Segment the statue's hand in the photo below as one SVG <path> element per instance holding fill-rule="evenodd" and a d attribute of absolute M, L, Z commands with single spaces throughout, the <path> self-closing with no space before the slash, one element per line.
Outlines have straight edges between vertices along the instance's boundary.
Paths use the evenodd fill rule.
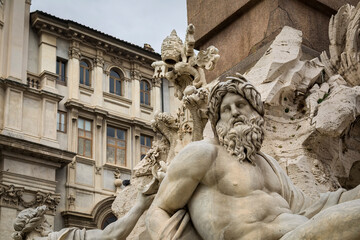
<path fill-rule="evenodd" d="M 145 211 L 146 210 L 149 208 L 155 197 L 155 194 L 150 195 L 146 195 L 141 192 L 139 192 L 137 196 L 136 205 L 137 205 L 142 209 Z"/>

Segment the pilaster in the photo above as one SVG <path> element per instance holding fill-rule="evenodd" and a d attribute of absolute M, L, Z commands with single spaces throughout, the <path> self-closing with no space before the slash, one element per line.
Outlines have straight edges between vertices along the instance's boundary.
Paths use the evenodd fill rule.
<path fill-rule="evenodd" d="M 39 73 L 46 71 L 54 73 L 56 73 L 56 37 L 49 34 L 50 33 L 42 32 L 40 36 L 39 51 Z"/>
<path fill-rule="evenodd" d="M 94 58 L 94 69 L 93 74 L 94 72 L 94 79 L 93 77 L 94 82 L 93 84 L 94 92 L 93 101 L 93 105 L 98 106 L 102 106 L 103 92 L 104 91 L 103 86 L 103 72 L 104 66 L 103 51 L 98 49 L 96 58 Z"/>
<path fill-rule="evenodd" d="M 1 44 L 0 54 L 1 54 L 0 60 L 2 67 L 0 74 L 2 77 L 11 79 L 16 80 L 20 82 L 26 83 L 26 74 L 28 50 L 29 24 L 30 5 L 24 1 L 6 1 L 2 7 L 5 7 L 4 14 Z"/>
<path fill-rule="evenodd" d="M 155 79 L 153 82 L 153 94 L 155 95 L 153 99 L 154 99 L 154 105 L 153 103 L 154 108 L 154 112 L 160 111 L 161 113 L 162 109 L 162 103 L 161 86 L 161 79 Z"/>
<path fill-rule="evenodd" d="M 72 41 L 69 49 L 68 74 L 68 83 L 69 99 L 79 99 L 79 85 L 80 67 L 79 63 L 80 61 L 81 55 L 79 47 L 79 42 L 75 41 Z"/>
<path fill-rule="evenodd" d="M 132 87 L 132 111 L 133 117 L 135 117 L 140 118 L 141 114 L 140 105 L 140 85 L 141 77 L 142 77 L 140 72 L 138 69 L 138 65 L 135 63 L 131 63 L 132 67 L 131 71 Z"/>

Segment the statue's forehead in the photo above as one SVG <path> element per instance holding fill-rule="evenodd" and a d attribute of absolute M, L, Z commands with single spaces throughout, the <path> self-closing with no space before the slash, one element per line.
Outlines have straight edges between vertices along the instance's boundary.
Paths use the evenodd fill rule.
<path fill-rule="evenodd" d="M 240 101 L 244 101 L 244 102 L 248 103 L 246 99 L 240 94 L 238 93 L 229 92 L 227 93 L 226 93 L 222 99 L 221 104 L 221 106 L 233 103 L 236 101 L 236 102 Z"/>

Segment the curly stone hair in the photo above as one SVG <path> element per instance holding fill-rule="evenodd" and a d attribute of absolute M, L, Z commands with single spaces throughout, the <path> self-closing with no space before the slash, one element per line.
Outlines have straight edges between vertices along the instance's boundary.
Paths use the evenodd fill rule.
<path fill-rule="evenodd" d="M 222 102 L 223 97 L 228 93 L 233 93 L 238 94 L 247 100 L 252 107 L 258 112 L 260 116 L 264 116 L 264 109 L 260 94 L 251 83 L 246 80 L 241 74 L 237 73 L 235 77 L 228 77 L 229 80 L 225 82 L 219 82 L 213 87 L 209 96 L 209 109 L 208 113 L 210 122 L 214 133 L 215 137 L 218 138 L 216 131 L 216 125 L 220 117 L 220 106 Z"/>
<path fill-rule="evenodd" d="M 20 212 L 14 222 L 13 226 L 15 231 L 12 235 L 12 238 L 16 240 L 21 240 L 25 238 L 27 234 L 31 232 L 37 227 L 41 225 L 41 224 L 44 220 L 44 215 L 47 209 L 48 208 L 44 205 L 36 208 L 29 208 L 24 210 Z"/>

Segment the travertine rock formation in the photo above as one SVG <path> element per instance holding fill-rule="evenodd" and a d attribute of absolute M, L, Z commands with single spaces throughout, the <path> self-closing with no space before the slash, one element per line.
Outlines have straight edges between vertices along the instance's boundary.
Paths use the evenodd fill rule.
<path fill-rule="evenodd" d="M 359 121 L 360 107 L 360 84 L 358 43 L 359 37 L 360 2 L 356 8 L 348 5 L 341 8 L 338 14 L 331 19 L 329 28 L 330 46 L 330 60 L 324 52 L 319 59 L 306 60 L 302 59 L 301 45 L 302 39 L 301 32 L 289 27 L 284 28 L 257 64 L 244 75 L 261 93 L 265 109 L 265 137 L 261 151 L 274 157 L 296 186 L 313 200 L 317 199 L 320 193 L 342 188 L 351 189 L 358 185 L 360 180 L 356 173 L 360 167 L 360 126 Z M 122 216 L 132 204 L 131 200 L 135 197 L 137 186 L 146 186 L 147 193 L 155 193 L 166 172 L 168 165 L 174 156 L 189 143 L 201 139 L 204 132 L 208 135 L 211 127 L 204 128 L 207 121 L 206 106 L 211 85 L 204 86 L 204 69 L 212 69 L 218 58 L 217 51 L 213 47 L 195 56 L 192 49 L 193 44 L 191 35 L 194 29 L 190 25 L 184 45 L 174 33 L 166 41 L 164 52 L 164 61 L 154 63 L 155 73 L 154 77 L 165 77 L 174 82 L 177 89 L 177 97 L 183 100 L 176 117 L 161 113 L 156 117 L 153 126 L 163 137 L 149 152 L 146 157 L 136 168 L 131 187 L 127 187 L 119 194 L 112 207 L 117 216 Z M 128 239 L 146 239 L 147 235 L 142 218 Z M 178 51 L 171 51 L 174 47 Z"/>

